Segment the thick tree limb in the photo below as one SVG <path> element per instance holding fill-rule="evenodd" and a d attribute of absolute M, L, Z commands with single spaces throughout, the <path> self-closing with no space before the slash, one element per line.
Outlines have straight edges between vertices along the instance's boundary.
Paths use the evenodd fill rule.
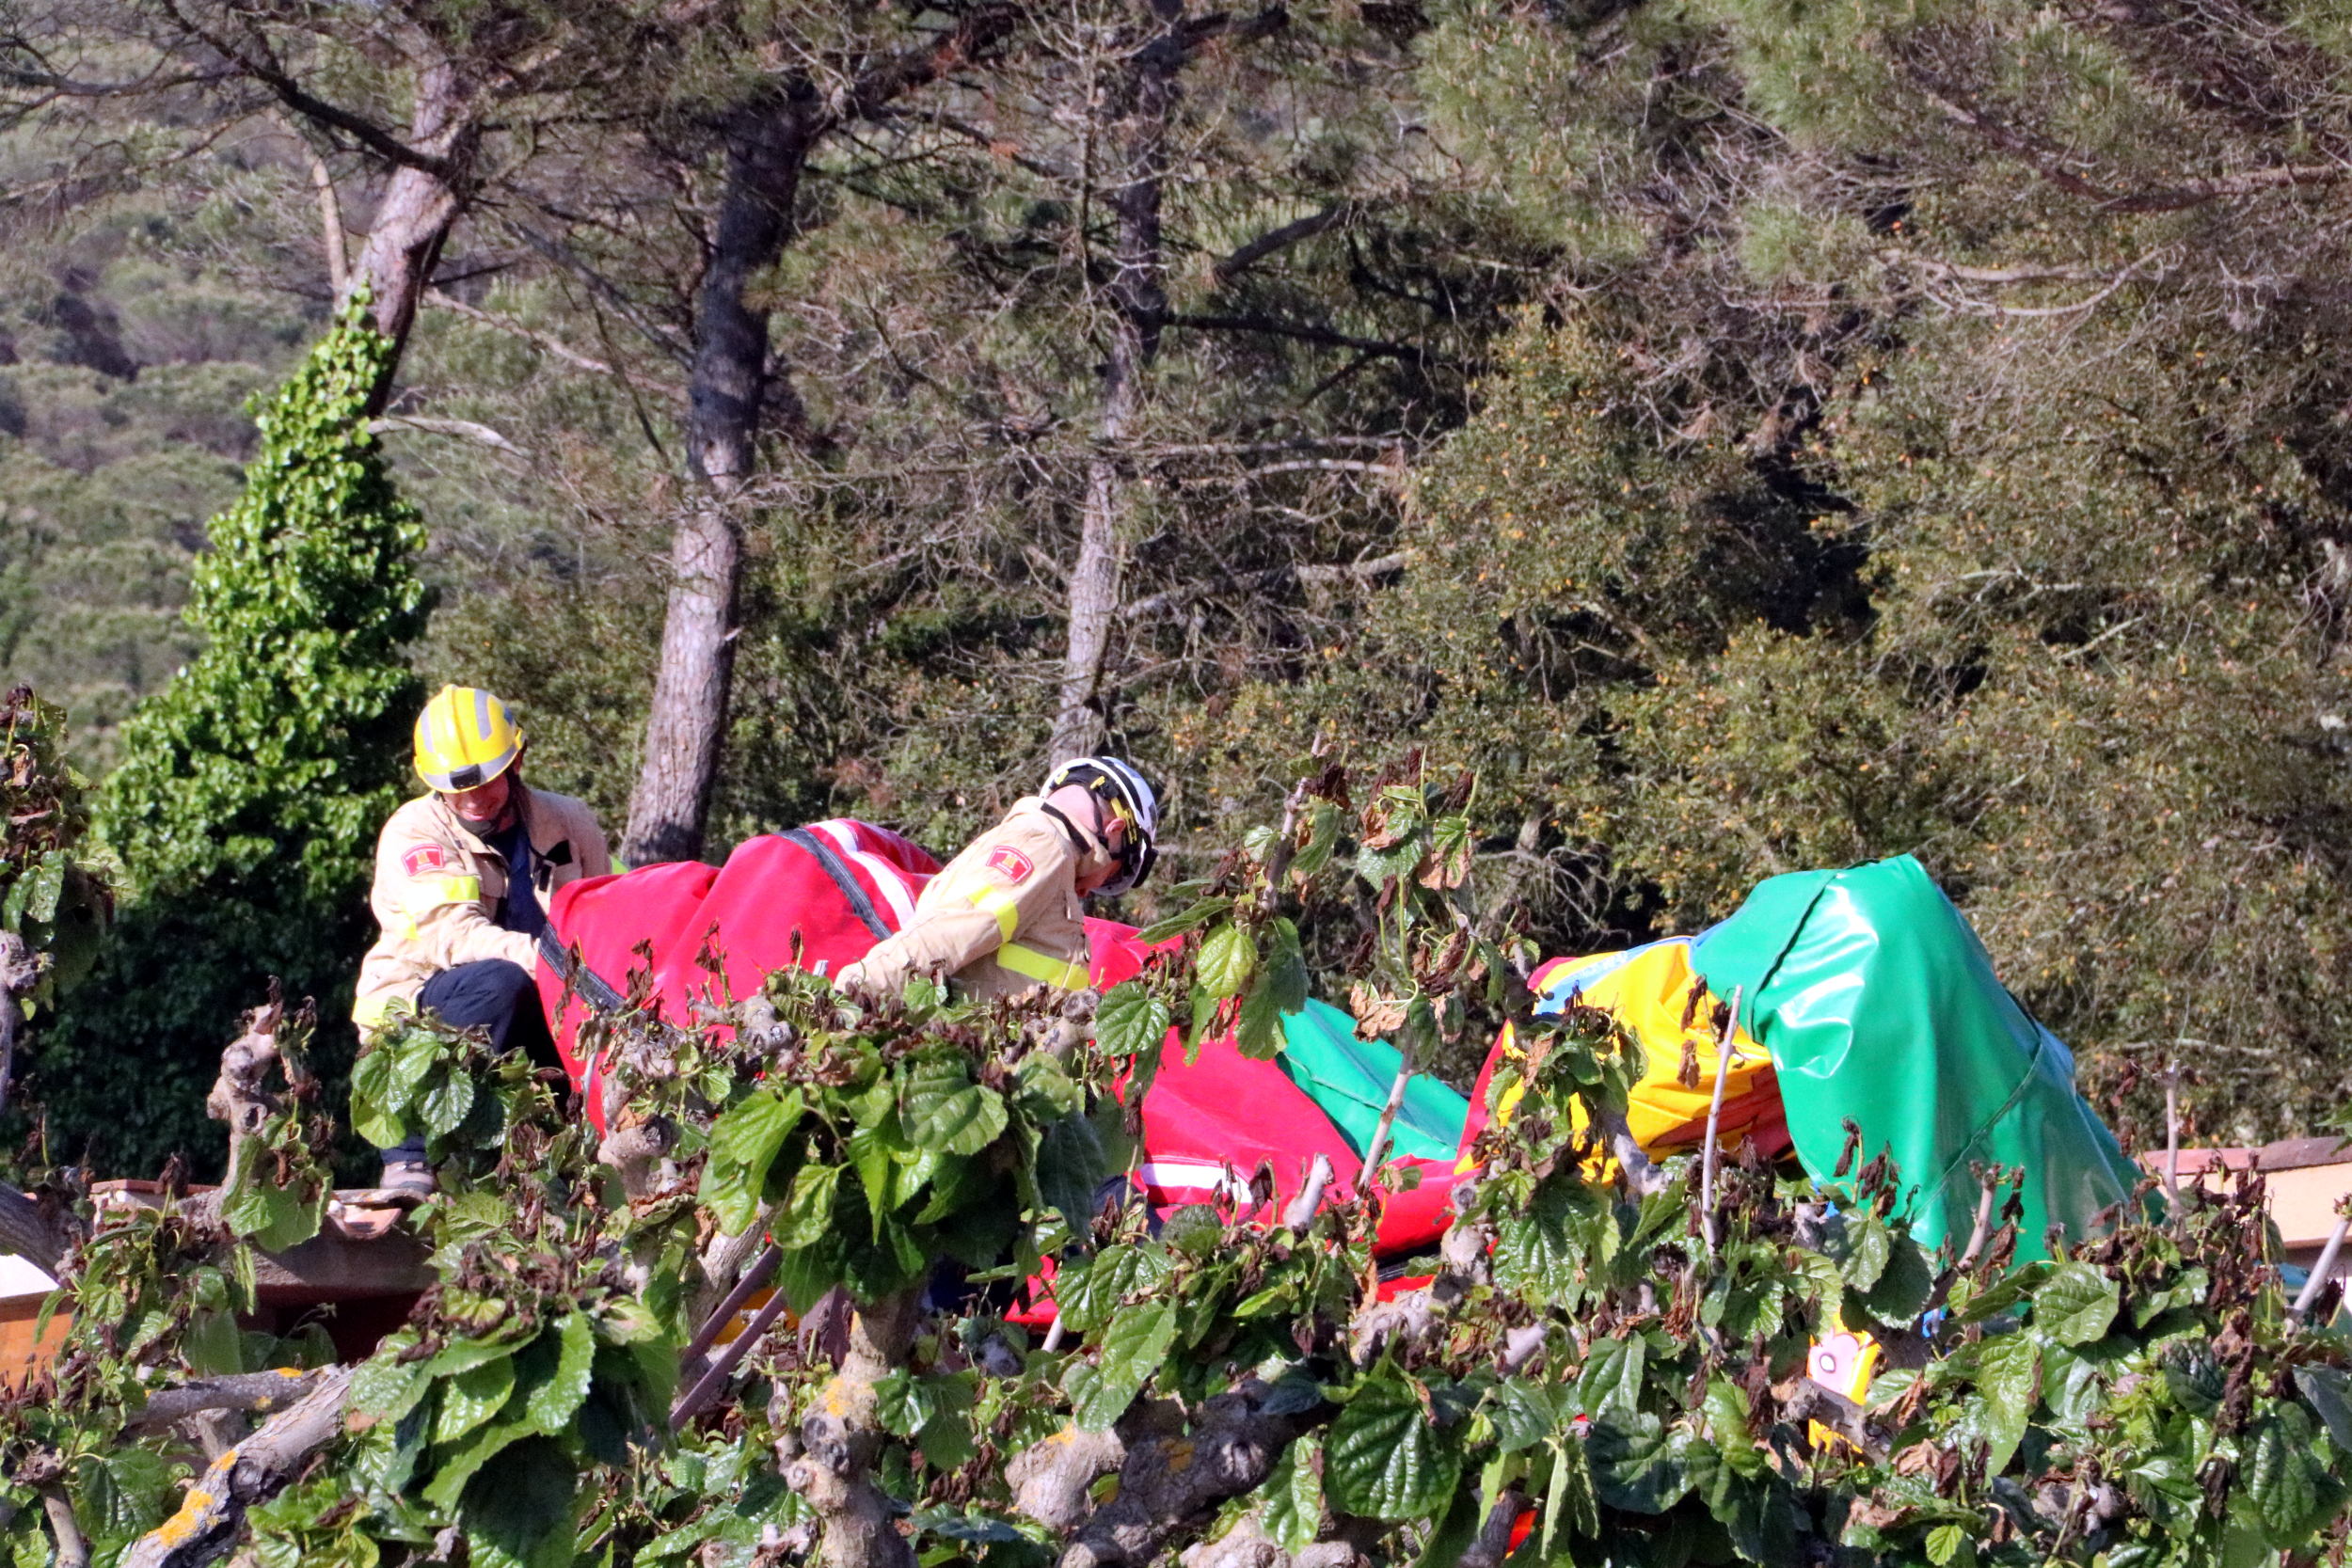
<path fill-rule="evenodd" d="M 893 1500 L 875 1484 L 869 1473 L 885 1433 L 877 1414 L 877 1387 L 882 1379 L 904 1362 L 919 1321 L 919 1292 L 911 1289 L 858 1312 L 850 1324 L 849 1351 L 835 1375 L 821 1388 L 799 1425 L 801 1454 L 786 1469 L 786 1480 L 815 1508 L 823 1530 L 818 1560 L 828 1568 L 914 1568 L 912 1546 L 898 1532 Z"/>
<path fill-rule="evenodd" d="M 254 1436 L 222 1453 L 189 1488 L 177 1513 L 132 1545 L 119 1560 L 119 1568 L 202 1568 L 228 1551 L 242 1533 L 247 1509 L 275 1496 L 295 1478 L 309 1459 L 342 1433 L 353 1368 L 338 1367 L 322 1371 L 309 1393 L 266 1423 Z"/>
<path fill-rule="evenodd" d="M 1262 1407 L 1271 1389 L 1255 1380 L 1205 1403 L 1184 1435 L 1150 1435 L 1128 1443 L 1116 1496 L 1089 1516 L 1059 1560 L 1059 1568 L 1138 1568 L 1153 1560 L 1179 1530 L 1209 1514 L 1221 1503 L 1261 1485 L 1281 1451 L 1316 1422 L 1312 1413 L 1268 1416 Z"/>
<path fill-rule="evenodd" d="M 1156 325 L 1200 330 L 1236 332 L 1272 336 L 1326 346 L 1349 348 L 1374 356 L 1390 357 L 1419 363 L 1430 357 L 1427 351 L 1420 346 L 1356 337 L 1323 326 L 1253 314 L 1217 314 L 1162 312 L 1156 319 Z"/>
<path fill-rule="evenodd" d="M 1247 242 L 1215 264 L 1214 275 L 1218 284 L 1226 283 L 1252 266 L 1281 250 L 1342 225 L 1358 210 L 1356 204 L 1343 201 L 1278 228 Z"/>
<path fill-rule="evenodd" d="M 12 932 L 0 932 L 0 1105 L 5 1103 L 12 1081 L 14 1054 L 25 1019 L 20 999 L 34 988 L 40 974 L 39 962 L 20 935 Z"/>
<path fill-rule="evenodd" d="M 201 1380 L 151 1394 L 145 1406 L 129 1421 L 130 1430 L 153 1432 L 200 1414 L 224 1411 L 249 1415 L 281 1411 L 317 1388 L 324 1372 L 279 1369 Z"/>
<path fill-rule="evenodd" d="M 393 415 L 374 419 L 369 423 L 372 435 L 404 431 L 455 437 L 480 444 L 516 457 L 527 456 L 501 433 L 492 427 L 474 421 L 461 420 Z"/>
<path fill-rule="evenodd" d="M 1126 1461 L 1126 1446 L 1116 1432 L 1089 1432 L 1072 1423 L 1017 1454 L 1007 1467 L 1006 1480 L 1012 1492 L 1014 1505 L 1021 1513 L 1057 1532 L 1075 1528 L 1086 1517 L 1091 1503 L 1089 1490 L 1100 1478 L 1116 1470 Z"/>
<path fill-rule="evenodd" d="M 1915 61 L 1907 68 L 1915 84 L 1947 118 L 2026 163 L 2039 175 L 2060 189 L 2113 213 L 2151 213 L 2177 211 L 2216 201 L 2284 189 L 2333 185 L 2352 179 L 2352 165 L 2333 164 L 2280 166 L 2135 190 L 2112 188 L 2075 170 L 2076 156 L 2042 136 L 2012 124 L 1963 89 Z"/>

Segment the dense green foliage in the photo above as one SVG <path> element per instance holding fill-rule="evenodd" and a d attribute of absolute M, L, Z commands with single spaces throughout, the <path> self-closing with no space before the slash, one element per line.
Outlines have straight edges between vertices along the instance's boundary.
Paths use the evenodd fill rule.
<path fill-rule="evenodd" d="M 21 938 L 39 969 L 22 997 L 42 1011 L 52 1006 L 59 992 L 83 979 L 96 962 L 113 901 L 103 870 L 87 860 L 89 816 L 84 781 L 66 758 L 66 718 L 61 708 L 39 699 L 29 688 L 17 688 L 0 705 L 0 928 Z"/>
<path fill-rule="evenodd" d="M 950 1006 L 922 981 L 902 1001 L 860 1006 L 794 971 L 689 1031 L 627 1012 L 599 1026 L 628 1106 L 605 1156 L 516 1062 L 490 1069 L 475 1042 L 420 1030 L 362 1062 L 359 1115 L 421 1122 L 446 1162 L 447 1190 L 420 1212 L 437 1283 L 348 1385 L 351 1416 L 239 1536 L 262 1563 L 384 1565 L 447 1560 L 457 1538 L 476 1564 L 1138 1562 L 1208 1540 L 1255 1561 L 1499 1561 L 1487 1523 L 1527 1519 L 1530 1563 L 2253 1564 L 2340 1549 L 2352 1486 L 2352 1340 L 2285 1313 L 2249 1195 L 2189 1194 L 2176 1212 L 2015 1267 L 2010 1210 L 1960 1259 L 1927 1255 L 1897 1218 L 1901 1175 L 1870 1160 L 1826 1193 L 1752 1164 L 1729 1164 L 1708 1214 L 1689 1156 L 1637 1185 L 1569 1128 L 1623 1116 L 1629 1049 L 1605 1015 L 1576 1008 L 1538 1031 L 1520 1109 L 1481 1136 L 1482 1176 L 1458 1191 L 1461 1244 L 1420 1264 L 1435 1287 L 1381 1303 L 1368 1195 L 1345 1195 L 1309 1220 L 1189 1207 L 1156 1225 L 1095 1188 L 1121 1164 L 1119 1078 L 1157 1051 L 1174 999 L 1230 1020 L 1287 969 L 1280 926 L 1326 900 L 1369 899 L 1384 916 L 1358 971 L 1322 977 L 1393 1003 L 1401 1033 L 1447 1029 L 1452 998 L 1497 979 L 1456 919 L 1475 907 L 1447 869 L 1466 826 L 1443 793 L 1396 779 L 1342 815 L 1347 782 L 1335 768 L 1301 796 L 1294 832 L 1258 833 L 1199 895 L 1184 950 L 1103 997 L 1090 1029 L 1059 1004 Z M 77 1326 L 56 1384 L 5 1412 L 19 1561 L 47 1550 L 40 1488 L 64 1493 L 105 1564 L 170 1513 L 190 1449 L 144 1414 L 185 1379 L 301 1362 L 319 1349 L 235 1332 L 242 1255 L 195 1215 L 118 1214 L 83 1248 L 67 1288 Z M 670 1431 L 680 1344 L 726 1285 L 724 1236 L 764 1229 L 786 1256 L 778 1284 L 797 1311 L 842 1286 L 860 1311 L 839 1365 L 790 1334 L 762 1343 L 703 1412 Z M 1035 1269 L 1054 1255 L 1063 1333 L 1039 1342 L 986 1290 L 943 1310 L 917 1305 L 934 1261 L 958 1257 L 1000 1289 Z M 1893 1358 L 1859 1410 L 1808 1391 L 1806 1345 L 1840 1326 L 1875 1332 Z M 660 1130 L 670 1173 L 611 1153 L 630 1130 Z M 419 1085 L 480 1085 L 462 1107 Z M 179 1503 L 184 1522 L 217 1504 L 200 1488 Z"/>
<path fill-rule="evenodd" d="M 212 1145 L 200 1102 L 218 1048 L 277 979 L 292 998 L 313 997 L 328 1021 L 323 1061 L 349 1060 L 348 1004 L 356 958 L 373 932 L 365 899 L 376 828 L 402 798 L 403 743 L 421 691 L 403 655 L 422 627 L 423 590 L 412 568 L 423 531 L 393 487 L 359 410 L 387 354 L 382 341 L 354 316 L 326 336 L 258 419 L 262 440 L 242 500 L 215 519 L 192 593 L 190 622 L 207 639 L 204 652 L 124 727 L 125 761 L 103 783 L 97 826 L 125 869 L 127 902 L 99 974 L 42 1039 L 35 1095 L 49 1104 L 76 1153 L 146 1163 Z"/>

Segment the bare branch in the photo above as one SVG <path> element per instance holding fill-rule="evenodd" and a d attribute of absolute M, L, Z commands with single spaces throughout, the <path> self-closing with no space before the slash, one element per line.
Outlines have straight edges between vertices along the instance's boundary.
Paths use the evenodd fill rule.
<path fill-rule="evenodd" d="M 525 341 L 552 357 L 578 370 L 590 373 L 614 376 L 629 384 L 683 403 L 686 394 L 683 386 L 647 377 L 577 350 L 553 335 L 530 327 L 513 318 L 480 309 L 437 289 L 427 292 L 423 302 L 490 330 Z"/>
<path fill-rule="evenodd" d="M 1418 552 L 1407 548 L 1356 562 L 1281 566 L 1197 581 L 1130 602 L 1123 613 L 1130 622 L 1171 612 L 1200 598 L 1226 593 L 1250 594 L 1288 582 L 1303 585 L 1371 580 L 1406 568 Z"/>
<path fill-rule="evenodd" d="M 370 433 L 379 435 L 399 431 L 445 436 L 467 439 L 519 458 L 528 456 L 494 428 L 470 420 L 396 415 L 379 417 L 370 422 Z"/>
<path fill-rule="evenodd" d="M 448 159 L 413 148 L 385 128 L 350 110 L 314 96 L 274 60 L 241 48 L 237 43 L 198 24 L 178 7 L 167 3 L 163 8 L 187 34 L 233 64 L 236 72 L 268 88 L 285 107 L 322 127 L 342 132 L 395 166 L 412 168 L 443 180 L 453 180 L 459 172 Z"/>
<path fill-rule="evenodd" d="M 281 1369 L 207 1379 L 154 1392 L 129 1424 L 132 1431 L 157 1431 L 196 1415 L 225 1411 L 254 1415 L 280 1410 L 309 1394 L 319 1385 L 320 1373 Z"/>
<path fill-rule="evenodd" d="M 1359 210 L 1354 203 L 1343 201 L 1279 227 L 1242 245 L 1214 265 L 1214 275 L 1218 284 L 1230 283 L 1234 277 L 1271 255 L 1342 225 Z"/>

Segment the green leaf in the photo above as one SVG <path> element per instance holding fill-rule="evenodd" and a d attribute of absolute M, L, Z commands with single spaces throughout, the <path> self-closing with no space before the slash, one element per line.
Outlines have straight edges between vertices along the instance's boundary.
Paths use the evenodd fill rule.
<path fill-rule="evenodd" d="M 2087 1344 L 2106 1335 L 2122 1306 L 2117 1283 L 2095 1267 L 2078 1261 L 2058 1265 L 2032 1296 L 2032 1316 L 2035 1326 L 2055 1342 L 2069 1346 Z"/>
<path fill-rule="evenodd" d="M 546 1440 L 535 1436 L 529 1419 L 519 1417 L 478 1426 L 457 1448 L 436 1449 L 444 1456 L 421 1495 L 434 1507 L 446 1510 L 453 1508 L 479 1470 L 509 1447 L 525 1440 Z"/>
<path fill-rule="evenodd" d="M 2331 1476 L 2314 1449 L 2309 1420 L 2300 1408 L 2291 1404 L 2275 1407 L 2270 1415 L 2257 1418 L 2246 1468 L 2246 1488 L 2269 1544 L 2280 1549 L 2303 1548 L 2343 1501 L 2346 1489 Z"/>
<path fill-rule="evenodd" d="M 1284 1551 L 1295 1554 L 1319 1537 L 1323 1515 L 1322 1448 L 1320 1438 L 1311 1435 L 1296 1440 L 1284 1450 L 1263 1485 L 1261 1519 L 1264 1534 Z"/>
<path fill-rule="evenodd" d="M 239 1373 L 245 1370 L 243 1336 L 233 1314 L 224 1310 L 194 1312 L 183 1337 L 181 1351 L 192 1370 L 201 1375 L 215 1376 Z"/>
<path fill-rule="evenodd" d="M 2019 1332 L 1989 1338 L 1980 1345 L 1976 1378 L 1978 1395 L 1976 1420 L 1990 1448 L 1986 1473 L 1996 1474 L 2007 1467 L 2024 1435 L 2036 1403 L 2040 1366 L 2040 1346 L 2029 1334 Z"/>
<path fill-rule="evenodd" d="M 1084 1093 L 1059 1060 L 1049 1052 L 1038 1051 L 1024 1057 L 1015 1071 L 1020 1085 L 1017 1102 L 1023 1114 L 1035 1123 L 1043 1124 L 1082 1112 L 1085 1101 Z"/>
<path fill-rule="evenodd" d="M 1072 1115 L 1047 1124 L 1041 1132 L 1034 1175 L 1041 1201 L 1061 1215 L 1073 1236 L 1082 1234 L 1089 1222 L 1095 1196 L 1109 1175 L 1101 1139 L 1092 1122 L 1083 1116 Z"/>
<path fill-rule="evenodd" d="M 1577 1396 L 1582 1414 L 1597 1417 L 1606 1412 L 1632 1413 L 1638 1409 L 1645 1367 L 1646 1342 L 1636 1335 L 1629 1338 L 1605 1337 L 1593 1341 L 1577 1381 Z"/>
<path fill-rule="evenodd" d="M 2338 1449 L 2352 1455 L 2352 1377 L 2338 1369 L 2304 1365 L 2294 1370 L 2294 1380 L 2304 1400 L 2319 1417 Z"/>
<path fill-rule="evenodd" d="M 1532 1201 L 1520 1212 L 1504 1216 L 1499 1226 L 1492 1261 L 1497 1282 L 1505 1289 L 1526 1292 L 1559 1307 L 1572 1310 L 1582 1295 L 1589 1272 L 1585 1227 L 1591 1217 L 1592 1198 L 1573 1178 L 1552 1178 L 1538 1187 Z"/>
<path fill-rule="evenodd" d="M 1885 1222 L 1872 1213 L 1849 1212 L 1845 1216 L 1840 1244 L 1832 1249 L 1847 1288 L 1866 1295 L 1879 1279 L 1892 1255 L 1894 1235 Z"/>
<path fill-rule="evenodd" d="M 1228 923 L 1210 934 L 1201 946 L 1195 971 L 1198 984 L 1212 998 L 1219 1001 L 1239 995 L 1257 965 L 1258 954 L 1253 939 L 1238 927 Z"/>
<path fill-rule="evenodd" d="M 1143 927 L 1134 940 L 1142 944 L 1157 944 L 1199 927 L 1221 912 L 1230 911 L 1234 901 L 1230 897 L 1211 897 L 1200 899 L 1181 912 Z"/>
<path fill-rule="evenodd" d="M 833 1229 L 836 1191 L 843 1166 L 812 1164 L 803 1165 L 794 1175 L 788 1194 L 774 1217 L 770 1236 L 775 1244 L 790 1252 L 818 1245 Z"/>
<path fill-rule="evenodd" d="M 1154 1242 L 1136 1242 L 1107 1246 L 1081 1268 L 1065 1268 L 1056 1276 L 1055 1296 L 1061 1316 L 1073 1331 L 1089 1332 L 1104 1324 L 1123 1300 L 1156 1288 L 1167 1279 L 1170 1266 L 1165 1247 Z"/>
<path fill-rule="evenodd" d="M 1689 1435 L 1681 1428 L 1666 1429 L 1654 1414 L 1611 1414 L 1595 1418 L 1586 1434 L 1586 1452 L 1597 1495 L 1601 1504 L 1633 1513 L 1652 1515 L 1663 1513 L 1692 1489 L 1688 1460 Z"/>
<path fill-rule="evenodd" d="M 803 1117 L 804 1109 L 803 1096 L 798 1087 L 776 1088 L 762 1085 L 719 1117 L 710 1127 L 710 1145 L 715 1154 L 744 1170 L 746 1182 L 755 1192 L 761 1186 L 767 1169 Z"/>
<path fill-rule="evenodd" d="M 1971 1297 L 1963 1309 L 1955 1315 L 1963 1324 L 1979 1323 L 2018 1305 L 2047 1276 L 2053 1266 L 2045 1260 L 2036 1260 L 2024 1265 Z"/>
<path fill-rule="evenodd" d="M 504 1406 L 515 1386 L 516 1369 L 512 1354 L 501 1354 L 459 1372 L 440 1383 L 440 1399 L 432 1428 L 432 1440 L 440 1444 L 452 1444 L 492 1418 Z"/>
<path fill-rule="evenodd" d="M 590 1387 L 596 1344 L 593 1323 L 584 1313 L 568 1313 L 553 1332 L 558 1350 L 553 1372 L 526 1394 L 525 1413 L 532 1425 L 550 1436 L 561 1436 L 586 1400 Z"/>
<path fill-rule="evenodd" d="M 1582 1538 L 1596 1538 L 1599 1532 L 1598 1501 L 1585 1442 L 1572 1435 L 1561 1434 L 1552 1439 L 1554 1465 L 1545 1498 L 1547 1541 L 1555 1539 L 1558 1525 L 1565 1523 Z"/>
<path fill-rule="evenodd" d="M 1104 998 L 1095 1017 L 1096 1041 L 1105 1053 L 1117 1059 L 1144 1058 L 1155 1063 L 1173 1019 L 1167 1003 L 1147 990 L 1139 981 L 1128 980 L 1112 989 Z"/>
<path fill-rule="evenodd" d="M 355 1371 L 351 1386 L 351 1400 L 354 1412 L 383 1423 L 396 1423 L 410 1412 L 430 1387 L 431 1378 L 421 1363 L 402 1363 L 394 1359 L 392 1341 L 389 1342 Z"/>
<path fill-rule="evenodd" d="M 570 1568 L 576 1544 L 574 1509 L 579 1484 L 578 1468 L 560 1444 L 546 1436 L 526 1437 L 501 1455 L 496 1469 L 478 1474 L 465 1489 L 458 1517 L 468 1541 L 473 1568 Z"/>
<path fill-rule="evenodd" d="M 445 1137 L 462 1124 L 474 1102 L 476 1085 L 461 1069 L 446 1068 L 429 1079 L 416 1103 L 417 1119 L 429 1138 Z"/>
<path fill-rule="evenodd" d="M 1485 1411 L 1494 1429 L 1500 1450 L 1506 1453 L 1531 1448 L 1548 1440 L 1561 1424 L 1561 1416 L 1549 1387 L 1527 1379 L 1515 1377 L 1496 1386 L 1488 1394 Z"/>
<path fill-rule="evenodd" d="M 1176 1327 L 1175 1305 L 1160 1299 L 1122 1308 L 1103 1331 L 1099 1361 L 1081 1397 L 1073 1396 L 1073 1415 L 1081 1427 L 1094 1431 L 1106 1431 L 1124 1414 L 1137 1393 L 1165 1360 L 1174 1341 Z"/>
<path fill-rule="evenodd" d="M 914 1148 L 962 1155 L 977 1155 L 1007 1129 L 1008 1116 L 1002 1098 L 994 1090 L 972 1082 L 969 1066 L 959 1056 L 934 1055 L 906 1065 L 899 1098 L 899 1116 L 903 1137 Z"/>
<path fill-rule="evenodd" d="M 354 1064 L 352 1079 L 352 1124 L 355 1133 L 378 1148 L 395 1148 L 407 1134 L 407 1126 L 397 1114 L 399 1107 L 392 1102 L 394 1051 L 381 1044 L 360 1055 Z"/>
<path fill-rule="evenodd" d="M 1270 924 L 1270 942 L 1257 987 L 1266 994 L 1269 1006 L 1279 1013 L 1295 1013 L 1304 1008 L 1310 997 L 1309 977 L 1296 925 L 1287 917 L 1279 917 Z"/>
<path fill-rule="evenodd" d="M 1402 1375 L 1388 1371 L 1359 1384 L 1329 1430 L 1327 1439 L 1325 1485 L 1334 1506 L 1344 1513 L 1390 1521 L 1427 1517 L 1449 1499 L 1459 1479 L 1460 1446 L 1442 1440 L 1417 1393 Z"/>
<path fill-rule="evenodd" d="M 1280 1011 L 1275 1004 L 1273 988 L 1263 975 L 1243 1001 L 1235 1029 L 1235 1046 L 1243 1056 L 1254 1060 L 1272 1060 L 1281 1053 L 1285 1043 Z"/>

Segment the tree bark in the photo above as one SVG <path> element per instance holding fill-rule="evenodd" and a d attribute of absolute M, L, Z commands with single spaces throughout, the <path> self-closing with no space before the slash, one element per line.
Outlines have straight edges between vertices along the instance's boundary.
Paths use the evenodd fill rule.
<path fill-rule="evenodd" d="M 299 1474 L 313 1453 L 342 1434 L 344 1412 L 353 1369 L 340 1366 L 321 1372 L 307 1394 L 269 1421 L 250 1438 L 221 1454 L 187 1492 L 178 1513 L 123 1552 L 120 1568 L 201 1568 L 228 1551 L 243 1531 L 247 1508 L 276 1496 Z"/>
<path fill-rule="evenodd" d="M 779 101 L 769 97 L 737 109 L 726 125 L 726 174 L 712 255 L 702 281 L 689 393 L 689 460 L 699 494 L 673 537 L 671 590 L 641 766 L 621 851 L 629 865 L 698 857 L 729 708 L 742 547 L 740 492 L 752 473 L 769 381 L 769 316 L 746 297 L 754 279 L 779 258 L 793 234 L 792 211 L 804 161 L 820 128 L 818 106 L 804 84 Z"/>
<path fill-rule="evenodd" d="M 799 1424 L 799 1454 L 786 1468 L 786 1479 L 815 1509 L 823 1533 L 817 1559 L 822 1568 L 915 1568 L 913 1549 L 897 1528 L 898 1513 L 869 1474 L 885 1433 L 877 1410 L 879 1382 L 904 1364 L 920 1321 L 919 1291 L 911 1290 L 858 1309 L 850 1324 L 849 1352 L 834 1377 L 820 1390 Z"/>
<path fill-rule="evenodd" d="M 367 413 L 380 415 L 390 401 L 394 372 L 447 239 L 474 195 L 482 133 L 469 93 L 453 63 L 442 59 L 422 67 L 417 76 L 411 142 L 430 162 L 402 163 L 393 168 L 360 253 L 340 283 L 339 307 L 364 288 L 372 323 L 394 344 L 383 378 L 371 396 Z"/>
<path fill-rule="evenodd" d="M 1049 750 L 1054 763 L 1096 751 L 1106 736 L 1109 702 L 1104 684 L 1120 594 L 1120 539 L 1133 502 L 1125 447 L 1140 411 L 1167 304 L 1162 228 L 1163 178 L 1179 76 L 1189 50 L 1181 4 L 1152 7 L 1162 30 L 1120 65 L 1125 78 L 1108 99 L 1124 122 L 1120 142 L 1120 179 L 1109 200 L 1118 224 L 1113 273 L 1108 288 L 1109 333 L 1094 451 L 1088 464 L 1079 547 L 1070 577 L 1066 655 Z"/>

